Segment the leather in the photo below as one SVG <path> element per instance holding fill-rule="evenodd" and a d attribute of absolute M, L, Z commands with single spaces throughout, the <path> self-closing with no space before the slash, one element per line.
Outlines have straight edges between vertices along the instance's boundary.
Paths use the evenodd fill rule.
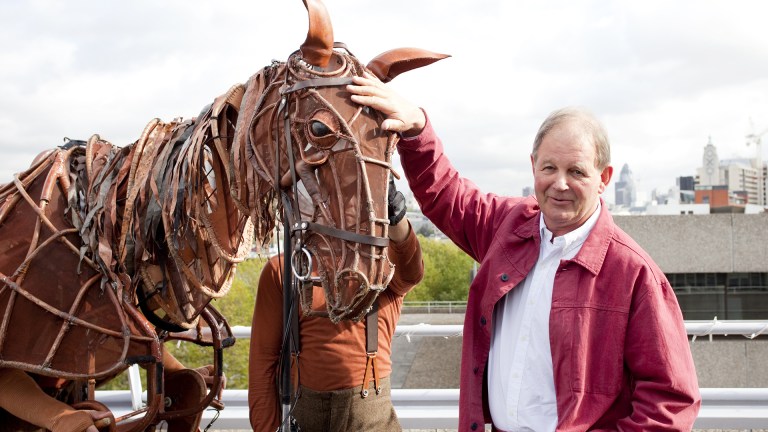
<path fill-rule="evenodd" d="M 380 54 L 370 61 L 366 67 L 383 82 L 389 82 L 400 74 L 421 67 L 426 66 L 440 60 L 450 57 L 450 55 L 437 53 L 417 48 L 397 48 Z"/>
<path fill-rule="evenodd" d="M 381 114 L 352 103 L 345 87 L 352 76 L 363 74 L 368 69 L 342 45 L 334 44 L 329 16 L 320 0 L 305 0 L 311 23 L 305 44 L 284 62 L 274 62 L 253 75 L 245 85 L 236 84 L 191 119 L 151 120 L 134 143 L 120 148 L 98 135 L 41 153 L 30 167 L 0 189 L 0 365 L 71 383 L 107 381 L 125 370 L 132 361 L 149 365 L 148 382 L 157 379 L 166 331 L 210 328 L 216 336 L 183 339 L 219 350 L 233 339 L 227 322 L 209 303 L 229 292 L 237 264 L 246 258 L 253 242 L 263 247 L 270 240 L 277 221 L 286 218 L 290 224 L 308 222 L 325 230 L 299 229 L 293 234 L 294 251 L 315 261 L 329 309 L 323 313 L 333 321 L 360 320 L 392 278 L 393 266 L 387 256 L 387 186 L 397 135 L 380 131 Z M 390 76 L 432 62 L 392 53 L 375 61 L 372 69 Z M 149 394 L 146 418 L 125 429 L 149 427 L 160 409 L 162 394 Z M 303 310 L 311 315 L 312 290 L 300 290 Z M 211 392 L 217 392 L 223 380 L 217 373 Z M 296 259 L 299 270 L 310 263 Z M 280 194 L 290 197 L 284 209 Z"/>
<path fill-rule="evenodd" d="M 324 69 L 328 64 L 332 54 L 334 43 L 333 31 L 330 18 L 324 5 L 320 0 L 304 0 L 305 7 L 307 8 L 309 17 L 309 28 L 306 40 L 302 45 L 300 50 L 305 61 L 311 65 L 317 66 Z"/>
<path fill-rule="evenodd" d="M 167 403 L 166 410 L 167 432 L 197 432 L 202 415 L 202 410 L 189 415 L 177 416 L 173 412 L 179 412 L 189 408 L 197 406 L 202 401 L 206 394 L 206 385 L 202 377 L 197 371 L 188 369 L 183 369 L 179 371 L 167 374 L 165 381 L 165 394 Z"/>

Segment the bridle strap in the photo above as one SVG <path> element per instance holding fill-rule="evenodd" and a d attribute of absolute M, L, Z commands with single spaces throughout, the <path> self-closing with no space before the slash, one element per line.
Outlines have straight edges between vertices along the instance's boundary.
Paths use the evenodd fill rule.
<path fill-rule="evenodd" d="M 301 221 L 294 224 L 293 231 L 301 231 L 309 229 L 317 233 L 327 235 L 351 242 L 381 247 L 388 247 L 389 243 L 388 238 L 365 235 L 350 232 L 308 221 Z M 332 78 L 318 78 L 300 81 L 280 91 L 284 98 L 287 94 L 306 88 L 311 88 L 348 85 L 352 83 L 352 77 L 336 77 Z M 292 144 L 291 135 L 289 131 L 290 125 L 290 118 L 287 114 L 287 104 L 281 108 L 286 110 L 284 119 L 285 137 L 289 158 L 292 156 Z M 295 166 L 292 160 L 289 162 L 293 184 L 296 184 Z"/>
<path fill-rule="evenodd" d="M 295 223 L 292 231 L 310 230 L 317 233 L 327 235 L 349 241 L 358 243 L 380 247 L 386 247 L 390 244 L 388 238 L 372 236 L 354 233 L 328 226 L 306 221 Z"/>
<path fill-rule="evenodd" d="M 378 349 L 378 299 L 373 302 L 370 310 L 366 315 L 366 350 L 367 354 L 375 354 Z"/>
<path fill-rule="evenodd" d="M 333 78 L 318 78 L 305 80 L 297 82 L 291 86 L 281 90 L 280 93 L 283 95 L 307 88 L 329 87 L 334 86 L 343 86 L 351 84 L 353 82 L 351 77 L 335 77 Z"/>

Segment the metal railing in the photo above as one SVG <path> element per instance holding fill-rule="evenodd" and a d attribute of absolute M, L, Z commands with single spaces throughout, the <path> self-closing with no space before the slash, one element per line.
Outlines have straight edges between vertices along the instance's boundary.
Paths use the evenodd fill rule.
<path fill-rule="evenodd" d="M 696 429 L 741 429 L 764 428 L 768 425 L 768 389 L 740 388 L 701 388 L 702 406 L 695 424 Z M 403 429 L 458 429 L 458 411 L 459 389 L 392 389 L 392 400 L 400 422 Z M 216 417 L 211 429 L 250 429 L 248 414 L 247 390 L 224 390 L 222 400 L 226 408 L 219 412 L 209 409 L 203 413 L 201 426 L 205 427 Z M 116 416 L 132 412 L 130 390 L 120 391 L 96 391 L 97 399 L 112 409 Z"/>
<path fill-rule="evenodd" d="M 466 310 L 466 301 L 405 301 L 402 306 L 402 313 L 425 313 L 429 314 L 434 313 L 464 313 Z"/>
<path fill-rule="evenodd" d="M 768 388 L 701 388 L 702 406 L 695 424 L 696 429 L 738 429 L 765 428 L 768 424 Z M 392 398 L 400 423 L 404 429 L 457 429 L 459 389 L 392 389 Z M 250 429 L 248 415 L 247 390 L 224 389 L 222 400 L 227 408 L 219 412 L 209 409 L 204 412 L 201 426 L 205 427 L 215 418 L 212 429 Z M 694 340 L 698 337 L 738 335 L 751 339 L 763 334 L 768 335 L 768 321 L 713 321 L 686 321 L 685 326 L 688 334 Z M 96 391 L 97 399 L 112 409 L 117 416 L 133 411 L 141 407 L 143 394 L 138 377 L 138 366 L 131 366 L 131 390 L 109 391 Z M 408 338 L 414 336 L 459 337 L 462 333 L 462 325 L 441 325 L 418 324 L 397 326 L 395 336 Z M 250 326 L 232 326 L 235 337 L 246 339 L 250 337 Z"/>

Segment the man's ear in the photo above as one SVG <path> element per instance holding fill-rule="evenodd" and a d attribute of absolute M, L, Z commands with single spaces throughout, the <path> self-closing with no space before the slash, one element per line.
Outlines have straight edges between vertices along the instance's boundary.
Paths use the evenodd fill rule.
<path fill-rule="evenodd" d="M 608 185 L 612 177 L 613 171 L 613 167 L 609 165 L 605 168 L 603 170 L 600 175 L 601 179 L 601 182 L 600 193 L 604 193 L 603 192 Z"/>

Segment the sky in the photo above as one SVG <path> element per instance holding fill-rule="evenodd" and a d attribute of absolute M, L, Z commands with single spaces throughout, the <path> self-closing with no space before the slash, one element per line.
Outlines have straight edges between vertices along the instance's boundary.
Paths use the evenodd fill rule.
<path fill-rule="evenodd" d="M 747 144 L 746 134 L 768 131 L 768 3 L 763 0 L 523 1 L 499 0 L 324 0 L 334 26 L 335 39 L 345 44 L 364 63 L 388 49 L 411 46 L 452 55 L 446 60 L 400 75 L 388 85 L 426 110 L 457 170 L 488 192 L 516 196 L 533 183 L 529 156 L 535 131 L 548 113 L 563 106 L 578 105 L 591 110 L 605 125 L 611 140 L 615 182 L 624 163 L 633 171 L 642 198 L 655 189 L 666 192 L 680 175 L 694 175 L 710 138 L 722 158 L 755 157 L 758 146 Z M 95 133 L 121 147 L 133 143 L 151 119 L 189 118 L 234 84 L 242 83 L 273 60 L 284 60 L 305 41 L 307 14 L 301 0 L 258 1 L 140 0 L 128 2 L 85 0 L 3 0 L 0 9 L 0 184 L 11 180 L 14 173 L 23 171 L 38 153 L 63 143 L 64 137 L 86 139 Z"/>

